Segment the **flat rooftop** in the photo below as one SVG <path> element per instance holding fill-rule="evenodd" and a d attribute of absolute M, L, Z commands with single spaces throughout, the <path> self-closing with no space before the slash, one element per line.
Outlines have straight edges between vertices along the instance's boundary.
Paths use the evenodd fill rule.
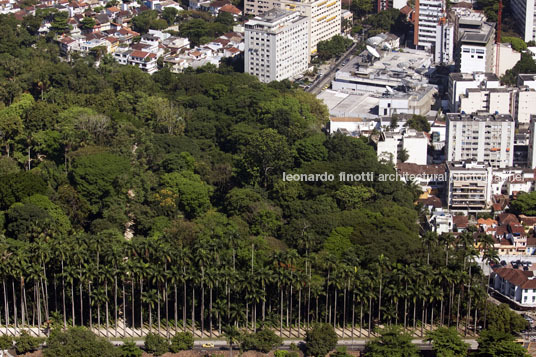
<path fill-rule="evenodd" d="M 379 104 L 379 98 L 374 97 L 367 93 L 359 94 L 348 94 L 328 89 L 321 92 L 321 93 L 316 97 L 324 102 L 328 108 L 330 115 L 336 117 L 357 117 L 367 119 L 373 119 L 377 118 L 377 108 Z"/>
<path fill-rule="evenodd" d="M 432 61 L 432 56 L 425 51 L 404 49 L 404 52 L 386 51 L 378 51 L 381 55 L 380 59 L 373 58 L 366 50 L 354 58 L 336 73 L 336 80 L 364 81 L 382 82 L 386 85 L 396 86 L 405 83 L 426 84 L 427 80 L 424 74 L 429 71 Z"/>
<path fill-rule="evenodd" d="M 478 76 L 481 76 L 488 81 L 499 81 L 499 79 L 497 75 L 493 73 L 487 72 L 489 73 L 474 72 L 476 73 L 450 73 L 449 76 L 452 80 L 461 81 L 474 81 L 479 80 Z"/>
<path fill-rule="evenodd" d="M 447 121 L 486 121 L 509 122 L 513 122 L 514 120 L 511 115 L 507 114 L 476 114 L 478 115 L 472 114 L 448 113 L 447 116 Z"/>

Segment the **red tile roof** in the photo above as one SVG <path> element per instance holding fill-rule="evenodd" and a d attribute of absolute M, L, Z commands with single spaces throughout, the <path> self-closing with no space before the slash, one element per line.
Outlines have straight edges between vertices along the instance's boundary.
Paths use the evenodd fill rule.
<path fill-rule="evenodd" d="M 227 4 L 220 8 L 220 12 L 221 11 L 229 13 L 236 15 L 240 15 L 242 13 L 240 9 L 231 4 Z"/>
<path fill-rule="evenodd" d="M 468 224 L 468 217 L 459 215 L 460 216 L 455 216 L 454 215 L 453 220 L 454 226 L 455 224 L 457 228 L 467 228 Z"/>
<path fill-rule="evenodd" d="M 515 215 L 511 213 L 502 213 L 498 215 L 497 219 L 500 225 L 506 225 L 512 223 L 518 224 L 520 222 L 519 221 Z"/>

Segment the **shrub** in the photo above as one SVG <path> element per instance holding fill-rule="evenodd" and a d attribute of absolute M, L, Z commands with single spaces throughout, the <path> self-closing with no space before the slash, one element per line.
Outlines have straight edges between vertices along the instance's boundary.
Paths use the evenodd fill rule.
<path fill-rule="evenodd" d="M 123 357 L 141 357 L 143 353 L 141 349 L 137 347 L 135 342 L 133 341 L 126 341 L 120 348 L 122 354 L 120 355 Z"/>
<path fill-rule="evenodd" d="M 74 327 L 67 330 L 68 331 L 53 330 L 47 341 L 47 346 L 43 351 L 45 357 L 77 357 L 96 356 L 117 357 L 121 356 L 121 350 L 113 346 L 110 342 L 103 338 L 98 337 L 90 331 L 82 327 Z"/>
<path fill-rule="evenodd" d="M 153 333 L 149 333 L 145 338 L 145 350 L 150 353 L 152 353 L 157 356 L 159 356 L 167 352 L 169 348 L 168 340 L 161 336 Z"/>
<path fill-rule="evenodd" d="M 289 353 L 288 351 L 284 350 L 276 350 L 274 354 L 274 357 L 288 357 Z"/>
<path fill-rule="evenodd" d="M 193 348 L 194 344 L 194 338 L 192 334 L 188 332 L 178 332 L 171 340 L 170 351 L 174 353 L 176 353 L 183 350 L 189 350 Z"/>
<path fill-rule="evenodd" d="M 242 346 L 243 350 L 256 350 L 265 353 L 267 353 L 273 349 L 281 345 L 282 339 L 278 336 L 271 330 L 263 329 L 255 333 L 247 335 L 243 337 Z"/>
<path fill-rule="evenodd" d="M 6 335 L 1 335 L 0 338 L 0 350 L 7 350 L 13 347 L 13 339 L 10 337 Z"/>
<path fill-rule="evenodd" d="M 34 351 L 38 349 L 43 340 L 42 338 L 33 337 L 29 335 L 27 331 L 23 331 L 20 336 L 15 338 L 15 347 L 17 354 L 23 354 Z"/>
<path fill-rule="evenodd" d="M 335 348 L 338 340 L 338 338 L 333 328 L 330 324 L 324 323 L 315 324 L 311 329 L 307 331 L 305 340 L 306 344 L 306 354 L 309 356 L 321 357 L 326 356 L 329 352 Z"/>

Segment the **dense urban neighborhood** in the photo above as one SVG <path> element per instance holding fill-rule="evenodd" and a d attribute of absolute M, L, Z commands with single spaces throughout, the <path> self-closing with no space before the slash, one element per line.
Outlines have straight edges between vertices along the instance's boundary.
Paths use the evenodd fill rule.
<path fill-rule="evenodd" d="M 207 356 L 344 357 L 358 356 L 521 357 L 536 356 L 536 2 L 525 0 L 0 0 L 0 356 L 91 357 Z"/>

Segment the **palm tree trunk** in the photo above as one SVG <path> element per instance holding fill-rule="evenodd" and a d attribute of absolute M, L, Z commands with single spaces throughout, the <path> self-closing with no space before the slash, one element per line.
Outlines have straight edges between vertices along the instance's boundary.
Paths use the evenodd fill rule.
<path fill-rule="evenodd" d="M 160 289 L 158 286 L 157 291 L 157 316 L 158 324 L 157 322 L 158 335 L 162 334 L 161 333 L 161 312 L 160 293 Z"/>
<path fill-rule="evenodd" d="M 187 307 L 187 294 L 186 279 L 183 283 L 183 325 L 183 332 L 186 332 L 186 327 Z"/>
<path fill-rule="evenodd" d="M 14 313 L 14 317 L 15 333 L 17 329 L 18 328 L 17 313 L 17 302 L 15 290 L 15 286 L 14 279 L 12 279 L 12 291 L 13 299 Z"/>
<path fill-rule="evenodd" d="M 118 337 L 118 302 L 117 300 L 118 298 L 117 294 L 118 290 L 118 286 L 117 277 L 118 276 L 114 275 L 114 308 L 115 328 L 115 336 L 113 337 Z"/>
<path fill-rule="evenodd" d="M 192 332 L 195 337 L 195 334 L 195 296 L 195 287 L 192 287 L 192 308 L 191 313 L 192 319 L 191 317 L 192 323 Z"/>
<path fill-rule="evenodd" d="M 280 337 L 283 338 L 282 330 L 283 324 L 283 290 L 284 289 L 280 288 Z"/>
<path fill-rule="evenodd" d="M 125 282 L 122 278 L 122 296 L 123 314 L 123 335 L 122 337 L 126 338 L 126 323 L 127 319 L 126 314 L 127 316 L 126 307 L 126 299 L 125 286 Z"/>
<path fill-rule="evenodd" d="M 88 286 L 88 299 L 89 317 L 89 325 L 91 330 L 93 326 L 92 325 L 93 320 L 92 317 L 92 301 L 91 296 L 92 292 L 91 288 L 91 284 L 89 281 Z"/>
<path fill-rule="evenodd" d="M 64 267 L 64 262 L 62 258 L 61 262 L 61 266 L 62 286 L 62 295 L 63 315 L 64 329 L 68 328 L 67 327 L 66 314 L 66 305 L 65 290 L 65 286 Z"/>
<path fill-rule="evenodd" d="M 370 295 L 369 300 L 369 311 L 368 332 L 368 336 L 369 338 L 371 334 L 372 322 L 372 295 Z"/>
<path fill-rule="evenodd" d="M 106 327 L 106 336 L 108 339 L 109 335 L 109 328 L 110 330 L 109 323 L 109 308 L 108 293 L 108 289 L 107 280 L 105 280 L 105 309 Z"/>
<path fill-rule="evenodd" d="M 72 322 L 72 327 L 76 326 L 75 325 L 75 305 L 74 298 L 75 300 L 74 293 L 74 277 L 73 280 L 71 282 L 71 304 Z"/>
<path fill-rule="evenodd" d="M 298 291 L 298 338 L 300 337 L 301 331 L 301 287 Z"/>
<path fill-rule="evenodd" d="M 143 330 L 144 326 L 143 321 L 143 303 L 141 299 L 141 297 L 143 293 L 143 281 L 141 277 L 140 278 L 140 305 L 139 303 L 140 309 L 140 336 L 143 336 Z"/>
<path fill-rule="evenodd" d="M 212 307 L 213 299 L 213 290 L 212 285 L 209 289 L 209 323 L 210 337 L 212 338 L 213 333 L 212 320 L 212 311 L 213 305 Z"/>
<path fill-rule="evenodd" d="M 8 298 L 6 290 L 6 288 L 5 277 L 2 282 L 3 286 L 3 293 L 4 305 L 5 311 L 4 309 L 5 317 L 6 335 L 8 334 L 9 316 L 9 307 Z"/>
<path fill-rule="evenodd" d="M 177 285 L 178 284 L 174 283 L 174 311 L 175 329 L 175 335 L 178 331 L 178 298 Z"/>
<path fill-rule="evenodd" d="M 337 305 L 338 295 L 338 291 L 337 287 L 335 287 L 334 302 L 334 306 L 333 323 L 333 328 L 336 329 L 337 319 Z"/>
<path fill-rule="evenodd" d="M 347 294 L 347 290 L 345 287 L 343 297 L 344 300 L 343 303 L 343 319 L 342 334 L 342 338 L 346 337 L 345 336 L 346 320 L 346 308 L 347 300 L 346 302 Z"/>

